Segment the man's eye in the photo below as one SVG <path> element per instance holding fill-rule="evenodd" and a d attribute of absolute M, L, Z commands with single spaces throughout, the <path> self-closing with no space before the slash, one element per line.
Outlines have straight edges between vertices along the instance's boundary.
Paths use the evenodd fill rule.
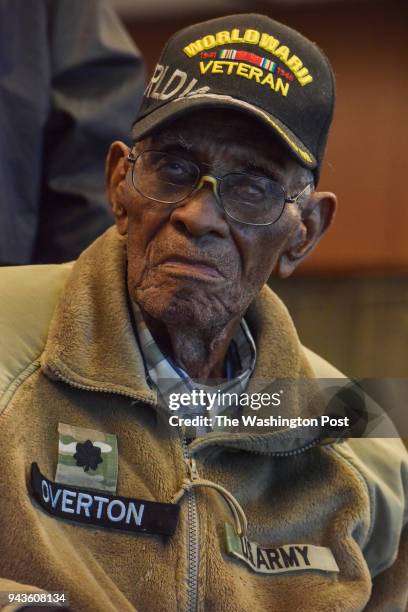
<path fill-rule="evenodd" d="M 255 204 L 256 203 L 260 203 L 264 201 L 266 196 L 266 192 L 264 186 L 258 182 L 252 181 L 241 181 L 236 184 L 230 190 L 230 194 L 233 198 Z"/>
<path fill-rule="evenodd" d="M 185 165 L 181 164 L 183 163 L 172 161 L 174 162 L 169 162 L 165 167 L 167 171 L 176 174 L 180 174 L 184 173 L 188 171 Z"/>
<path fill-rule="evenodd" d="M 169 179 L 178 179 L 182 178 L 189 177 L 192 173 L 191 169 L 188 164 L 180 160 L 175 160 L 163 159 L 157 167 L 156 171 L 162 180 Z"/>

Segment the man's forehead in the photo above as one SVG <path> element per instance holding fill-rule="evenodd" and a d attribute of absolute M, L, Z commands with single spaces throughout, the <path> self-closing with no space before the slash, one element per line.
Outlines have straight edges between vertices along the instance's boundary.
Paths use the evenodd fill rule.
<path fill-rule="evenodd" d="M 230 154 L 234 154 L 238 157 L 243 157 L 249 162 L 260 162 L 269 163 L 279 167 L 283 171 L 288 168 L 297 167 L 302 170 L 301 166 L 297 162 L 287 151 L 280 141 L 268 132 L 255 120 L 242 113 L 222 110 L 212 110 L 192 113 L 174 121 L 151 136 L 151 141 L 154 145 L 175 146 L 194 153 L 206 150 L 209 147 L 225 150 Z"/>

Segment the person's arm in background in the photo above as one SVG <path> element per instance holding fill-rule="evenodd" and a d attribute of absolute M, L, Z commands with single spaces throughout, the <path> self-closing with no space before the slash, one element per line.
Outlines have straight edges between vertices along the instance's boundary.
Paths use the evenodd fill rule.
<path fill-rule="evenodd" d="M 43 163 L 45 174 L 40 211 L 40 227 L 33 261 L 44 262 L 65 261 L 74 258 L 113 222 L 105 200 L 104 161 L 110 143 L 117 138 L 128 138 L 130 126 L 143 93 L 144 71 L 141 58 L 107 0 L 48 0 L 49 38 L 51 65 L 51 107 L 45 135 Z"/>
<path fill-rule="evenodd" d="M 0 264 L 67 261 L 74 258 L 112 223 L 104 192 L 104 161 L 108 147 L 114 138 L 126 139 L 142 95 L 144 84 L 144 69 L 141 57 L 107 0 L 0 0 L 0 13 L 4 18 L 0 27 L 0 127 L 3 135 L 0 147 Z"/>

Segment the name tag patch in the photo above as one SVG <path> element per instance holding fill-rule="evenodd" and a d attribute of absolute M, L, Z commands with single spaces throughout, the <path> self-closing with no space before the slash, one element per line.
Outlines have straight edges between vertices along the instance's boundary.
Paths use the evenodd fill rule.
<path fill-rule="evenodd" d="M 106 494 L 99 494 L 94 491 L 88 490 L 73 486 L 68 487 L 49 480 L 42 475 L 36 463 L 31 464 L 31 487 L 35 498 L 45 511 L 54 516 L 81 523 L 133 532 L 167 535 L 173 535 L 177 526 L 180 507 L 175 504 L 155 502 Z"/>
<path fill-rule="evenodd" d="M 276 574 L 299 571 L 314 570 L 329 572 L 339 572 L 339 568 L 333 555 L 329 548 L 305 544 L 298 544 L 284 545 L 273 548 L 268 548 L 261 546 L 257 543 L 249 540 L 245 537 L 238 536 L 232 525 L 225 523 L 224 528 L 226 548 L 227 554 L 244 562 L 255 572 L 266 574 Z"/>

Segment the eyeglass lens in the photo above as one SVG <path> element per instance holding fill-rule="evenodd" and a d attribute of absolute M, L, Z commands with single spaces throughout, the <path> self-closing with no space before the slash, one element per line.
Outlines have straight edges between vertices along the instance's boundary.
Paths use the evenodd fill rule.
<path fill-rule="evenodd" d="M 199 183 L 201 172 L 199 167 L 192 161 L 167 153 L 155 151 L 145 151 L 137 157 L 133 170 L 133 182 L 136 189 L 143 195 L 149 198 L 163 203 L 174 204 L 180 203 L 190 195 Z M 219 194 L 223 207 L 230 216 L 239 221 L 251 224 L 260 224 L 271 223 L 278 219 L 282 212 L 285 201 L 284 190 L 280 184 L 266 177 L 245 173 L 236 172 L 225 175 L 220 181 Z"/>

